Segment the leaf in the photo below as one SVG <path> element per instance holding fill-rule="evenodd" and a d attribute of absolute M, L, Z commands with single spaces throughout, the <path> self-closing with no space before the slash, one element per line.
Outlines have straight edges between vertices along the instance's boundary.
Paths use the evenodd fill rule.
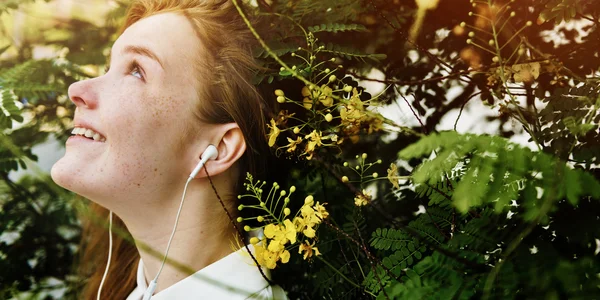
<path fill-rule="evenodd" d="M 330 24 L 324 24 L 306 27 L 311 32 L 315 33 L 320 32 L 331 32 L 335 33 L 339 32 L 352 31 L 362 32 L 369 31 L 363 25 L 359 24 L 347 24 L 334 23 Z"/>

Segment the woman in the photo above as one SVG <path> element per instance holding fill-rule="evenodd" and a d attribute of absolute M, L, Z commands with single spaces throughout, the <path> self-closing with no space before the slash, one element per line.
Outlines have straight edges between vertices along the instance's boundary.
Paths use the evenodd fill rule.
<path fill-rule="evenodd" d="M 257 160 L 253 158 L 265 144 L 261 98 L 251 83 L 252 70 L 255 66 L 250 49 L 254 39 L 232 4 L 227 1 L 193 0 L 136 0 L 127 15 L 123 33 L 112 46 L 109 70 L 102 76 L 72 84 L 69 89 L 69 97 L 76 105 L 73 136 L 66 142 L 66 154 L 52 167 L 51 176 L 57 184 L 95 202 L 95 210 L 108 217 L 108 210 L 115 213 L 115 224 L 124 224 L 135 241 L 135 245 L 117 237 L 112 246 L 113 252 L 105 281 L 101 284 L 109 250 L 105 228 L 89 222 L 84 229 L 82 270 L 89 278 L 82 298 L 122 299 L 141 299 L 145 290 L 156 299 L 285 299 L 285 294 L 278 286 L 271 286 L 264 273 L 243 253 L 245 246 L 235 253 L 230 245 L 242 242 L 224 208 L 235 218 L 237 190 L 246 171 L 252 171 Z M 209 145 L 215 145 L 217 153 L 186 186 L 186 180 Z M 198 272 L 193 276 L 170 263 L 162 266 L 164 252 L 168 247 L 168 259 Z M 177 212 L 182 200 L 185 185 L 187 199 L 179 217 Z M 159 277 L 154 291 L 148 290 L 147 286 L 155 277 Z M 144 244 L 161 254 L 154 255 L 144 250 Z M 176 234 L 172 236 L 176 215 L 178 219 Z"/>

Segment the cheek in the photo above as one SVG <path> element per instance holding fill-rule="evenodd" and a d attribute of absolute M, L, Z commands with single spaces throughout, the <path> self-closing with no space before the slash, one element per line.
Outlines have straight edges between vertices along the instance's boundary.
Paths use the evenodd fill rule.
<path fill-rule="evenodd" d="M 173 170 L 172 166 L 178 166 L 178 161 L 182 156 L 181 150 L 177 147 L 182 134 L 182 124 L 185 119 L 183 115 L 185 111 L 174 97 L 157 95 L 153 97 L 143 97 L 145 101 L 137 103 L 132 101 L 120 109 L 121 112 L 127 111 L 127 115 L 122 115 L 114 120 L 114 124 L 120 124 L 114 127 L 116 132 L 114 142 L 110 144 L 111 148 L 111 156 L 110 160 L 116 163 L 114 171 L 118 177 L 126 177 L 134 179 L 135 183 L 143 182 L 153 176 L 172 175 Z"/>

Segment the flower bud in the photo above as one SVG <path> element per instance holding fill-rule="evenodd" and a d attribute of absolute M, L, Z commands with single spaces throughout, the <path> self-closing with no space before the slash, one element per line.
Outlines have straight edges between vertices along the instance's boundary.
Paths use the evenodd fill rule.
<path fill-rule="evenodd" d="M 345 183 L 349 181 L 349 178 L 346 176 L 342 176 L 341 180 Z"/>
<path fill-rule="evenodd" d="M 277 98 L 277 102 L 280 103 L 284 103 L 285 101 L 285 97 L 283 96 L 278 96 Z"/>
<path fill-rule="evenodd" d="M 240 210 L 241 211 L 244 207 L 245 206 L 241 204 L 238 206 L 238 210 Z"/>
<path fill-rule="evenodd" d="M 250 243 L 253 245 L 257 244 L 259 241 L 260 240 L 256 237 L 252 237 L 251 239 L 250 237 Z"/>
<path fill-rule="evenodd" d="M 274 92 L 276 96 L 284 96 L 284 94 L 283 90 L 279 89 L 276 89 L 278 90 L 274 90 L 276 91 Z"/>
<path fill-rule="evenodd" d="M 285 216 L 291 215 L 290 214 L 291 212 L 289 208 L 285 208 L 284 211 L 283 210 Z"/>
<path fill-rule="evenodd" d="M 298 134 L 300 132 L 300 128 L 298 127 L 294 127 L 293 132 L 295 133 L 293 134 Z"/>
<path fill-rule="evenodd" d="M 237 220 L 237 222 L 241 223 L 243 220 L 243 218 L 242 217 L 238 217 Z"/>
<path fill-rule="evenodd" d="M 264 221 L 264 217 L 262 216 L 258 216 L 257 219 L 258 222 L 263 222 Z"/>
<path fill-rule="evenodd" d="M 331 75 L 329 78 L 329 81 L 330 83 L 335 81 L 337 78 L 335 75 Z"/>
<path fill-rule="evenodd" d="M 314 201 L 314 197 L 312 195 L 308 195 L 305 199 L 305 204 L 308 204 Z"/>
<path fill-rule="evenodd" d="M 284 190 L 283 189 L 280 193 L 280 196 L 285 196 L 286 195 L 286 191 Z"/>
<path fill-rule="evenodd" d="M 329 113 L 325 115 L 325 119 L 327 122 L 331 122 L 333 118 L 333 116 Z"/>
<path fill-rule="evenodd" d="M 296 191 L 296 187 L 295 186 L 291 186 L 290 189 L 290 193 L 294 193 Z"/>
<path fill-rule="evenodd" d="M 247 233 L 248 232 L 251 230 L 250 226 L 246 225 L 245 227 L 244 225 L 244 229 Z"/>
<path fill-rule="evenodd" d="M 363 158 L 361 159 L 366 159 L 367 158 L 367 154 L 365 153 L 363 153 L 361 157 Z"/>
<path fill-rule="evenodd" d="M 375 172 L 372 174 L 373 178 L 378 178 L 378 174 L 379 173 Z"/>

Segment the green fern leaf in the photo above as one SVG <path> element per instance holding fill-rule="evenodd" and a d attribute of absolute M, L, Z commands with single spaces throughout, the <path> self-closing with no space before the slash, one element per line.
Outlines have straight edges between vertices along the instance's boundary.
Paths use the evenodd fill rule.
<path fill-rule="evenodd" d="M 330 32 L 334 33 L 348 31 L 352 31 L 363 32 L 367 31 L 366 27 L 360 24 L 345 24 L 335 23 L 332 23 L 328 24 L 324 24 L 313 26 L 306 27 L 309 31 L 314 33 L 319 32 Z"/>

